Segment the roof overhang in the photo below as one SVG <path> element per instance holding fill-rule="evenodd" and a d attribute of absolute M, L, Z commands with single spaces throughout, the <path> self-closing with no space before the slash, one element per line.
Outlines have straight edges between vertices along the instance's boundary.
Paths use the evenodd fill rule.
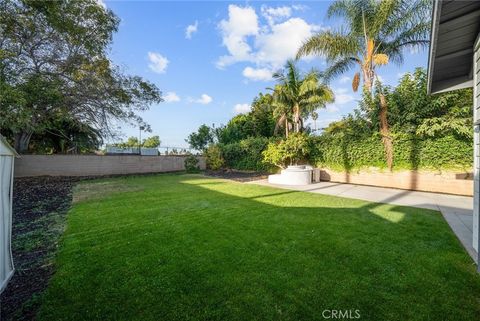
<path fill-rule="evenodd" d="M 474 45 L 480 30 L 480 1 L 476 0 L 435 0 L 432 13 L 431 41 L 430 44 L 428 68 L 428 93 L 431 94 L 471 87 L 473 86 L 473 59 Z"/>

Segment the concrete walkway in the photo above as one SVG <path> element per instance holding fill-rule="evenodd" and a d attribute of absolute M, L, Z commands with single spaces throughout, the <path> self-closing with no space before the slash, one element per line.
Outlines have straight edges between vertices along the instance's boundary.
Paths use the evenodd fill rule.
<path fill-rule="evenodd" d="M 270 184 L 267 180 L 249 181 L 249 183 L 269 186 L 286 189 L 352 198 L 374 202 L 416 207 L 430 209 L 440 211 L 451 228 L 475 262 L 477 262 L 477 253 L 473 248 L 472 244 L 473 234 L 473 197 L 432 193 L 366 186 L 340 183 L 324 182 L 301 186 L 277 185 Z"/>

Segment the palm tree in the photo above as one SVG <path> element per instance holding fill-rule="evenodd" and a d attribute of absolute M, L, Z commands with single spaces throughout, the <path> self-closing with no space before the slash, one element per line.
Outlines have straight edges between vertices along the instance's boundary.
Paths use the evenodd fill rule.
<path fill-rule="evenodd" d="M 387 114 L 388 108 L 386 98 L 382 92 L 381 85 L 376 72 L 376 68 L 387 64 L 391 61 L 399 65 L 404 61 L 404 49 L 414 49 L 428 45 L 430 23 L 428 17 L 431 2 L 427 0 L 338 0 L 329 7 L 328 17 L 344 17 L 346 28 L 341 28 L 336 31 L 327 30 L 314 35 L 303 44 L 298 51 L 297 58 L 313 54 L 325 57 L 329 66 L 323 75 L 327 80 L 346 72 L 356 66 L 360 70 L 353 75 L 352 89 L 356 92 L 362 79 L 364 90 L 373 95 L 375 85 L 379 86 L 379 126 L 388 166 L 391 171 L 393 164 L 393 146 L 389 128 Z"/>
<path fill-rule="evenodd" d="M 318 118 L 318 113 L 315 111 L 314 110 L 311 114 L 311 116 L 314 122 L 314 131 L 317 131 L 317 126 L 316 121 Z"/>
<path fill-rule="evenodd" d="M 326 103 L 334 102 L 334 95 L 331 89 L 326 85 L 320 82 L 318 72 L 312 71 L 304 75 L 297 68 L 293 60 L 288 60 L 285 66 L 285 70 L 273 74 L 274 79 L 278 80 L 278 83 L 273 90 L 273 102 L 275 109 L 274 113 L 277 117 L 277 127 L 285 127 L 286 138 L 288 135 L 290 124 L 293 124 L 293 131 L 300 132 L 303 128 L 303 118 L 307 117 L 316 109 L 325 107 Z"/>

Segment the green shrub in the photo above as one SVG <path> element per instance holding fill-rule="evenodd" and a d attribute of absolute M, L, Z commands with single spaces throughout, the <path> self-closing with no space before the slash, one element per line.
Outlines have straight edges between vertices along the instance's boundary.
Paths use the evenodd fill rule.
<path fill-rule="evenodd" d="M 291 133 L 287 139 L 274 143 L 269 143 L 267 147 L 263 152 L 264 162 L 270 164 L 277 166 L 281 168 L 285 168 L 289 165 L 298 165 L 299 162 L 306 161 L 310 153 L 310 143 L 307 135 L 303 133 Z"/>
<path fill-rule="evenodd" d="M 219 146 L 217 145 L 212 145 L 207 148 L 205 152 L 207 168 L 213 170 L 218 170 L 222 168 L 224 166 L 225 162 L 222 156 L 221 150 Z"/>
<path fill-rule="evenodd" d="M 263 137 L 251 137 L 235 143 L 227 144 L 219 144 L 219 148 L 221 149 L 222 155 L 225 161 L 225 166 L 229 168 L 241 170 L 268 171 L 273 168 L 269 165 L 264 163 L 262 153 L 267 146 L 271 139 Z"/>
<path fill-rule="evenodd" d="M 193 155 L 188 155 L 190 156 L 186 157 L 184 163 L 186 172 L 189 173 L 198 173 L 200 170 L 199 165 L 199 161 L 197 157 Z"/>
<path fill-rule="evenodd" d="M 473 161 L 473 145 L 469 139 L 450 135 L 435 138 L 423 137 L 414 134 L 398 133 L 392 133 L 394 149 L 394 170 L 459 170 L 466 171 L 471 170 Z M 312 139 L 313 146 L 311 156 L 312 163 L 318 166 L 340 171 L 374 167 L 382 169 L 387 169 L 381 137 L 377 134 L 370 136 L 357 137 L 350 135 L 339 134 L 333 135 L 325 134 Z"/>

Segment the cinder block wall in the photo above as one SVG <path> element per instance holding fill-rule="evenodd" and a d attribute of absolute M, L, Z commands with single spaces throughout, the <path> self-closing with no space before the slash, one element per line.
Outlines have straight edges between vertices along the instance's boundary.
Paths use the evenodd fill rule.
<path fill-rule="evenodd" d="M 337 172 L 327 169 L 322 169 L 320 176 L 321 180 L 335 182 L 356 184 L 412 190 L 441 193 L 471 196 L 473 195 L 473 173 L 468 173 L 443 172 L 441 173 L 412 171 L 386 172 L 365 171 L 345 172 Z"/>
<path fill-rule="evenodd" d="M 47 176 L 94 176 L 124 174 L 153 173 L 180 171 L 185 170 L 184 163 L 186 156 L 150 156 L 128 155 L 96 156 L 98 155 L 23 155 L 15 161 L 15 169 L 14 173 L 15 177 Z M 200 168 L 205 170 L 206 164 L 204 157 L 198 157 Z"/>

